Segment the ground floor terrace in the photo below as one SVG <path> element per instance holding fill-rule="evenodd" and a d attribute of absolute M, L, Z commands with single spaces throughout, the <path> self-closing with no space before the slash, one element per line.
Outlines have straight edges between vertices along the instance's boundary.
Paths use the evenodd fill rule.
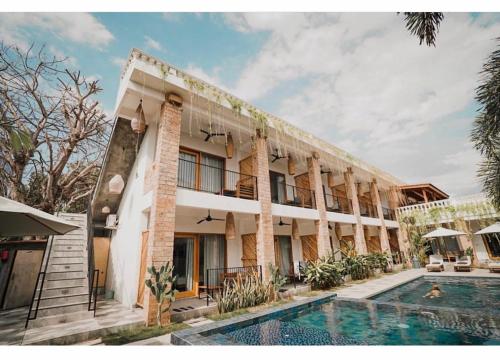
<path fill-rule="evenodd" d="M 226 279 L 234 278 L 238 273 L 253 270 L 265 277 L 270 263 L 278 267 L 291 286 L 301 283 L 300 268 L 306 261 L 313 261 L 326 254 L 333 253 L 339 261 L 343 252 L 356 251 L 362 253 L 356 240 L 357 223 L 353 215 L 327 212 L 327 234 L 318 233 L 320 219 L 317 210 L 276 204 L 272 206 L 271 225 L 265 234 L 259 229 L 260 205 L 258 201 L 235 199 L 212 194 L 205 194 L 184 189 L 177 189 L 177 205 L 175 209 L 175 220 L 173 241 L 164 248 L 152 251 L 168 251 L 168 258 L 174 266 L 178 299 L 213 297 L 214 293 Z M 147 276 L 147 258 L 151 240 L 150 218 L 149 207 L 136 222 L 121 221 L 111 236 L 105 284 L 106 291 L 113 291 L 115 299 L 127 306 L 143 306 L 144 297 L 148 290 L 144 286 L 144 280 Z M 382 252 L 381 231 L 386 231 L 394 263 L 401 263 L 404 257 L 398 241 L 398 228 L 377 226 L 378 219 L 364 218 L 361 228 L 366 253 Z M 213 204 L 209 209 L 206 204 Z"/>

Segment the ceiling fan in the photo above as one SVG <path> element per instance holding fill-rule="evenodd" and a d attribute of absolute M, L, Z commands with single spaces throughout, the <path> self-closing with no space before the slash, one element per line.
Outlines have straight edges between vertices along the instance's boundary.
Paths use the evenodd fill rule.
<path fill-rule="evenodd" d="M 207 135 L 206 136 L 204 140 L 206 143 L 211 137 L 218 136 L 225 136 L 225 133 L 215 133 L 209 132 L 203 129 L 200 129 L 200 133 L 201 132 Z"/>
<path fill-rule="evenodd" d="M 283 222 L 281 217 L 280 216 L 280 221 L 276 224 L 274 225 L 283 226 L 289 226 L 292 224 L 286 223 Z"/>
<path fill-rule="evenodd" d="M 276 153 L 271 154 L 271 155 L 273 158 L 271 162 L 273 163 L 278 160 L 280 159 L 287 158 L 289 157 L 287 156 L 280 156 L 278 152 L 278 149 L 276 149 Z"/>
<path fill-rule="evenodd" d="M 223 219 L 215 218 L 211 217 L 210 210 L 208 210 L 208 216 L 200 220 L 195 224 L 199 224 L 205 221 L 209 222 L 214 221 L 225 221 L 225 219 Z"/>

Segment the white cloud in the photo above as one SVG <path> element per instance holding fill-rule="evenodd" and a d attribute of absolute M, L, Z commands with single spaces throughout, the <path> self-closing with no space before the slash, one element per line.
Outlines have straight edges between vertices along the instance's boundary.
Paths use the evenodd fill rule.
<path fill-rule="evenodd" d="M 500 22 L 489 17 L 473 20 L 466 14 L 446 14 L 439 33 L 436 47 L 419 46 L 417 38 L 410 35 L 405 28 L 402 17 L 395 14 L 346 14 L 269 14 L 245 13 L 241 14 L 225 14 L 226 23 L 241 32 L 269 32 L 268 39 L 255 57 L 249 60 L 233 91 L 243 98 L 256 101 L 273 95 L 272 90 L 293 81 L 295 87 L 289 96 L 279 103 L 276 112 L 285 119 L 331 142 L 337 141 L 347 150 L 405 180 L 435 178 L 445 189 L 452 188 L 459 192 L 478 189 L 470 148 L 459 161 L 450 154 L 465 151 L 463 145 L 470 146 L 467 139 L 468 127 L 461 128 L 461 140 L 446 141 L 447 136 L 456 136 L 455 117 L 473 104 L 474 92 L 483 61 L 496 45 L 493 40 L 500 31 Z M 447 125 L 441 138 L 431 143 L 425 139 L 439 125 Z M 453 170 L 443 171 L 449 168 L 454 158 L 458 162 Z"/>
<path fill-rule="evenodd" d="M 126 58 L 116 57 L 112 57 L 111 60 L 112 63 L 117 66 L 121 68 L 123 68 L 125 65 L 127 61 L 127 59 Z"/>
<path fill-rule="evenodd" d="M 145 46 L 148 48 L 160 51 L 164 50 L 163 49 L 162 45 L 156 40 L 148 36 L 144 36 L 145 42 Z"/>
<path fill-rule="evenodd" d="M 1 39 L 10 45 L 15 45 L 21 48 L 26 48 L 29 44 L 27 35 L 31 30 L 40 31 L 40 30 L 50 32 L 63 39 L 97 48 L 102 49 L 114 39 L 113 34 L 96 18 L 92 15 L 87 13 L 2 13 L 0 16 L 0 27 Z"/>

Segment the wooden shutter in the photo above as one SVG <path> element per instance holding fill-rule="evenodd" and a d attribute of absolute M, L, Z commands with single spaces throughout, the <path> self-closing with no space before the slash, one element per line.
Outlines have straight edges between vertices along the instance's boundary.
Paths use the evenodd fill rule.
<path fill-rule="evenodd" d="M 254 174 L 253 169 L 253 156 L 249 156 L 239 162 L 240 170 L 240 178 L 237 184 L 237 192 L 236 196 L 239 197 L 249 199 L 256 199 L 256 192 L 254 188 L 255 183 L 255 179 L 252 175 Z"/>
<path fill-rule="evenodd" d="M 316 235 L 303 235 L 305 236 L 301 236 L 301 242 L 302 246 L 303 258 L 306 261 L 314 261 L 318 259 L 318 251 L 317 240 Z"/>
<path fill-rule="evenodd" d="M 296 195 L 298 198 L 302 206 L 305 206 L 312 207 L 312 201 L 310 188 L 309 175 L 308 173 L 304 173 L 295 177 L 295 184 L 297 188 L 296 191 Z"/>
<path fill-rule="evenodd" d="M 257 266 L 256 242 L 256 233 L 250 234 L 245 234 L 241 236 L 242 240 L 242 247 L 243 251 L 242 262 L 243 266 Z"/>
<path fill-rule="evenodd" d="M 145 280 L 147 261 L 148 239 L 149 231 L 142 231 L 141 258 L 139 278 L 138 289 L 137 301 L 137 305 L 143 307 L 144 296 L 145 284 Z"/>
<path fill-rule="evenodd" d="M 379 237 L 377 236 L 372 236 L 368 238 L 366 238 L 367 248 L 368 253 L 381 253 L 382 251 Z"/>

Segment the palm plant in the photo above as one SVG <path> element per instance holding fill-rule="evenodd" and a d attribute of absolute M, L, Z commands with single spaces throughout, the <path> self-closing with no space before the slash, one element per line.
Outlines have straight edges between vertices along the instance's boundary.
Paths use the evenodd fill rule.
<path fill-rule="evenodd" d="M 444 17 L 443 13 L 439 12 L 405 12 L 404 15 L 405 17 L 406 27 L 412 35 L 417 35 L 420 41 L 420 45 L 425 41 L 427 46 L 435 46 L 435 43 L 440 24 Z"/>
<path fill-rule="evenodd" d="M 484 158 L 479 168 L 478 174 L 483 184 L 483 190 L 491 199 L 494 206 L 500 210 L 500 94 L 500 48 L 497 48 L 488 58 L 482 69 L 481 75 L 482 81 L 476 90 L 476 100 L 480 104 L 479 113 L 475 120 L 471 134 L 471 139 L 475 147 L 481 154 Z M 496 41 L 500 41 L 499 37 Z"/>

